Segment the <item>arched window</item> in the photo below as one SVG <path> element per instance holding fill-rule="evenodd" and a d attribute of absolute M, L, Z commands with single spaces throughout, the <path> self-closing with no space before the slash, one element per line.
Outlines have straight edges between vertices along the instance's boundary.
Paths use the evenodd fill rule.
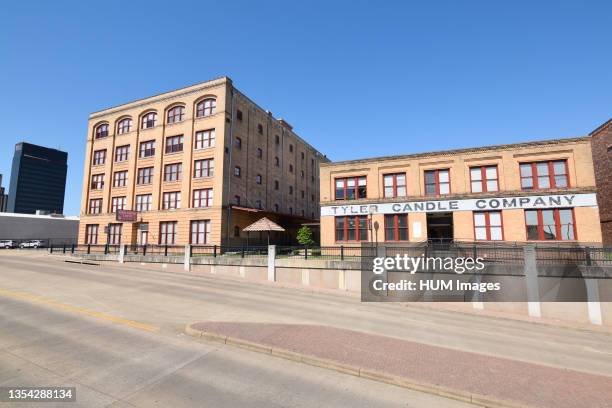
<path fill-rule="evenodd" d="M 212 115 L 216 113 L 216 98 L 206 98 L 198 103 L 196 107 L 196 117 L 203 117 Z"/>
<path fill-rule="evenodd" d="M 176 106 L 168 110 L 167 117 L 167 123 L 169 124 L 181 122 L 184 120 L 185 114 L 185 107 L 183 106 Z"/>
<path fill-rule="evenodd" d="M 144 129 L 155 127 L 157 123 L 157 113 L 155 112 L 148 112 L 142 116 L 141 123 L 141 128 Z"/>
<path fill-rule="evenodd" d="M 118 134 L 122 134 L 127 133 L 131 131 L 132 123 L 132 119 L 130 118 L 126 118 L 121 120 L 118 124 L 117 131 Z"/>
<path fill-rule="evenodd" d="M 108 133 L 109 125 L 105 123 L 97 126 L 95 130 L 95 138 L 97 139 L 104 138 L 108 136 Z"/>

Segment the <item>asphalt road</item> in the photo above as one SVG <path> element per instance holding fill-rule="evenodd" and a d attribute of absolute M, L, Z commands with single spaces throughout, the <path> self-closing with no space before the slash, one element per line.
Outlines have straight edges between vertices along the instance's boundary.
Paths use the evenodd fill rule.
<path fill-rule="evenodd" d="M 0 406 L 140 407 L 351 407 L 465 407 L 470 405 L 335 372 L 218 344 L 201 342 L 183 334 L 182 329 L 188 317 L 181 314 L 172 319 L 173 302 L 177 300 L 173 286 L 167 288 L 166 299 L 147 295 L 148 290 L 166 292 L 158 274 L 149 275 L 145 272 L 106 272 L 86 266 L 67 264 L 38 257 L 31 252 L 31 256 L 0 254 L 0 386 L 75 386 L 77 403 L 0 403 Z M 193 309 L 206 308 L 205 293 L 179 301 L 181 309 L 191 302 Z M 203 280 L 187 285 L 196 288 L 205 288 L 211 282 Z M 119 275 L 140 277 L 128 283 Z M 160 309 L 165 309 L 163 320 L 156 320 Z"/>
<path fill-rule="evenodd" d="M 117 266 L 93 266 L 65 263 L 61 259 L 33 251 L 1 251 L 0 256 L 0 385 L 77 385 L 77 403 L 70 406 L 244 406 L 352 406 L 461 407 L 461 403 L 226 346 L 198 342 L 182 333 L 186 323 L 205 320 L 322 324 L 396 337 L 424 343 L 602 374 L 612 375 L 612 335 L 391 304 L 363 304 L 354 298 L 260 285 L 215 277 L 206 277 Z"/>

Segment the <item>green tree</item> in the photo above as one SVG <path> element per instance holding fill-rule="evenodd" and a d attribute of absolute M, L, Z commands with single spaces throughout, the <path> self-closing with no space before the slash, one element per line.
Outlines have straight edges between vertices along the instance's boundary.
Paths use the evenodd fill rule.
<path fill-rule="evenodd" d="M 297 236 L 297 240 L 301 245 L 310 246 L 314 244 L 315 242 L 313 239 L 313 234 L 311 230 L 308 226 L 304 225 L 298 231 Z"/>

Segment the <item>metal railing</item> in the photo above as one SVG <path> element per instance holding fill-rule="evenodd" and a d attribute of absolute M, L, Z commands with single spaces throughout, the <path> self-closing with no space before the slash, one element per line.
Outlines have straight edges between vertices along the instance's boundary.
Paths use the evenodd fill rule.
<path fill-rule="evenodd" d="M 276 249 L 276 257 L 279 258 L 323 259 L 332 260 L 352 260 L 359 261 L 364 257 L 371 257 L 376 255 L 376 248 L 371 246 L 365 247 L 339 246 L 316 247 L 302 246 L 278 246 Z"/>
<path fill-rule="evenodd" d="M 147 256 L 145 255 L 158 256 L 184 256 L 185 250 L 185 246 L 175 245 L 158 245 L 148 244 L 146 245 L 130 245 L 126 246 L 126 255 L 140 255 Z"/>
<path fill-rule="evenodd" d="M 214 257 L 241 257 L 241 258 L 253 256 L 267 256 L 268 252 L 268 247 L 259 245 L 255 246 L 230 246 L 208 245 L 193 245 L 191 248 L 191 257 L 203 257 L 207 256 Z"/>
<path fill-rule="evenodd" d="M 276 259 L 317 259 L 347 261 L 360 261 L 364 258 L 377 256 L 378 252 L 384 248 L 384 256 L 391 257 L 406 255 L 410 257 L 460 257 L 483 258 L 485 263 L 498 264 L 524 264 L 524 248 L 527 243 L 456 242 L 442 243 L 423 242 L 398 246 L 391 245 L 337 246 L 276 246 Z M 570 245 L 535 244 L 537 265 L 559 265 L 612 266 L 612 248 Z M 268 255 L 268 246 L 245 246 L 193 245 L 189 247 L 191 257 L 260 257 Z M 50 245 L 48 249 L 50 253 L 71 254 L 119 254 L 121 245 L 87 245 L 64 244 L 60 245 Z M 126 255 L 159 256 L 167 256 L 181 257 L 185 255 L 185 246 L 177 245 L 126 245 Z"/>
<path fill-rule="evenodd" d="M 596 266 L 612 266 L 612 248 L 592 247 L 552 247 L 538 246 L 536 249 L 536 259 L 538 264 L 545 265 L 573 265 Z"/>

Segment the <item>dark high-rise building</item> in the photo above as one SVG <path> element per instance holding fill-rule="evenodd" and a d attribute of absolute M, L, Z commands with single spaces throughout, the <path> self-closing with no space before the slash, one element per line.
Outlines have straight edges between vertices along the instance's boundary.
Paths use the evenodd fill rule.
<path fill-rule="evenodd" d="M 3 186 L 2 188 L 2 176 L 0 173 L 0 212 L 5 212 L 6 210 L 7 199 L 8 199 L 7 195 L 5 194 L 5 190 Z"/>
<path fill-rule="evenodd" d="M 57 150 L 22 142 L 16 145 L 12 165 L 7 212 L 35 214 L 37 210 L 61 214 L 63 210 L 67 169 L 67 153 Z"/>

